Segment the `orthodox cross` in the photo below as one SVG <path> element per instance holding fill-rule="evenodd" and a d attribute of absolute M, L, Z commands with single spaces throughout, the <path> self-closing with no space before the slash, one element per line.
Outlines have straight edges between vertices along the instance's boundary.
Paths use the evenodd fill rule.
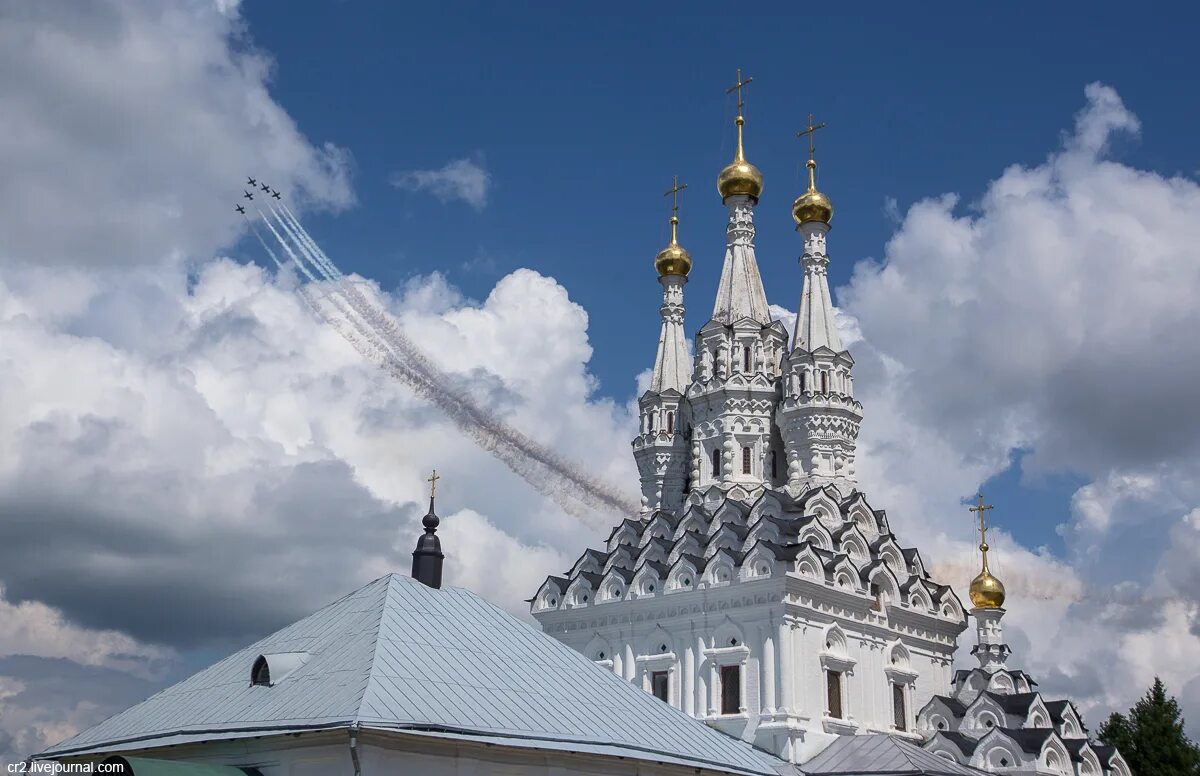
<path fill-rule="evenodd" d="M 987 529 L 985 521 L 985 512 L 995 508 L 991 505 L 985 505 L 981 494 L 977 494 L 978 501 L 978 505 L 969 508 L 969 512 L 978 513 L 979 519 L 979 529 L 981 537 L 981 543 L 980 548 L 985 554 L 987 550 L 986 535 Z"/>
<path fill-rule="evenodd" d="M 673 176 L 673 187 L 664 193 L 664 196 L 673 196 L 673 218 L 677 218 L 678 208 L 678 193 L 687 188 L 688 184 L 685 183 L 681 185 L 678 180 L 678 175 Z"/>
<path fill-rule="evenodd" d="M 796 134 L 798 138 L 808 137 L 809 143 L 809 152 L 810 160 L 814 158 L 815 147 L 814 142 L 815 130 L 827 127 L 826 123 L 816 124 L 813 123 L 813 115 L 810 113 L 808 117 L 808 128 Z"/>
<path fill-rule="evenodd" d="M 437 474 L 436 469 L 434 469 L 431 476 L 426 480 L 431 483 L 431 491 L 430 493 L 431 499 L 435 496 L 436 486 L 436 481 L 442 478 Z"/>
<path fill-rule="evenodd" d="M 742 80 L 740 68 L 737 68 L 737 82 L 726 90 L 726 94 L 730 94 L 736 90 L 738 95 L 738 115 L 741 116 L 744 103 L 742 91 L 743 87 L 749 84 L 753 80 L 751 76 Z"/>

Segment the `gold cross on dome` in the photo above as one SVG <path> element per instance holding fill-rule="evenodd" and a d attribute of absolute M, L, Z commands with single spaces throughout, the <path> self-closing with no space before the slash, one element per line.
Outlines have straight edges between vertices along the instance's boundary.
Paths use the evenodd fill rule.
<path fill-rule="evenodd" d="M 744 104 L 742 90 L 745 86 L 752 82 L 753 78 L 749 77 L 744 80 L 742 78 L 740 68 L 737 68 L 737 80 L 735 84 L 727 89 L 725 94 L 730 94 L 736 90 L 738 95 L 738 114 L 741 115 Z"/>
<path fill-rule="evenodd" d="M 688 187 L 688 183 L 680 184 L 677 175 L 673 177 L 673 187 L 664 193 L 664 196 L 673 196 L 673 217 L 677 217 L 678 209 L 678 196 L 680 192 Z"/>
<path fill-rule="evenodd" d="M 969 512 L 978 513 L 979 519 L 979 529 L 981 537 L 981 545 L 980 549 L 986 552 L 986 535 L 987 529 L 985 521 L 985 516 L 986 512 L 995 508 L 991 505 L 985 505 L 982 494 L 977 494 L 978 505 L 969 508 Z"/>
<path fill-rule="evenodd" d="M 808 128 L 796 134 L 798 138 L 808 137 L 809 141 L 809 153 L 810 159 L 814 159 L 815 148 L 814 141 L 815 131 L 826 127 L 827 123 L 813 124 L 813 115 L 810 113 L 808 117 Z"/>
<path fill-rule="evenodd" d="M 433 469 L 431 477 L 427 478 L 427 480 L 431 485 L 431 490 L 430 495 L 432 499 L 435 496 L 436 488 L 436 481 L 442 478 L 437 474 L 436 469 Z"/>

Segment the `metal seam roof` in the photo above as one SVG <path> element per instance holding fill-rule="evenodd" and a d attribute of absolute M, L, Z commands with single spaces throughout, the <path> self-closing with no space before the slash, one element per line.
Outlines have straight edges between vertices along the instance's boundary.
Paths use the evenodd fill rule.
<path fill-rule="evenodd" d="M 492 737 L 514 746 L 600 752 L 637 759 L 679 763 L 742 774 L 776 774 L 789 768 L 783 761 L 717 731 L 662 702 L 466 590 L 456 588 L 430 589 L 405 576 L 388 575 L 214 664 L 187 679 L 47 750 L 42 757 L 128 749 L 131 742 L 150 749 L 160 742 L 225 738 L 253 730 L 265 734 L 353 726 L 396 731 L 434 729 L 447 736 Z M 311 659 L 274 687 L 250 686 L 252 661 L 262 652 L 308 651 Z"/>
<path fill-rule="evenodd" d="M 866 776 L 870 774 L 894 774 L 898 776 L 975 776 L 984 772 L 942 758 L 908 742 L 884 734 L 842 736 L 817 755 L 801 765 L 802 773 L 814 776 Z"/>

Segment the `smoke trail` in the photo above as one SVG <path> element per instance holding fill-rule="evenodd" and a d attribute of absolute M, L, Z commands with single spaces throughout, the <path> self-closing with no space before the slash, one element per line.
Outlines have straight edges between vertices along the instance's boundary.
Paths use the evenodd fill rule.
<path fill-rule="evenodd" d="M 415 344 L 403 334 L 387 314 L 369 301 L 351 284 L 343 282 L 340 287 L 352 306 L 387 343 L 410 361 L 423 376 L 448 392 L 469 414 L 474 422 L 485 424 L 515 448 L 539 461 L 547 468 L 581 488 L 594 506 L 623 509 L 632 507 L 618 490 L 596 482 L 585 472 L 505 423 L 479 406 L 472 397 L 454 387 L 452 378 L 439 370 Z M 289 219 L 272 209 L 282 227 L 327 279 L 341 278 L 341 274 L 293 216 Z"/>
<path fill-rule="evenodd" d="M 369 301 L 354 286 L 343 282 L 342 289 L 354 308 L 394 348 L 404 355 L 421 373 L 447 391 L 467 410 L 476 422 L 485 423 L 515 448 L 539 461 L 544 466 L 583 490 L 585 496 L 597 506 L 635 512 L 637 507 L 631 504 L 619 490 L 599 482 L 581 469 L 507 424 L 478 405 L 472 397 L 454 387 L 452 378 L 436 367 L 428 358 L 396 325 L 389 315 Z M 330 281 L 342 275 L 292 215 L 288 230 L 299 244 L 305 245 L 312 254 L 324 257 L 322 263 L 331 268 L 324 273 Z M 280 218 L 281 226 L 288 219 Z"/>
<path fill-rule="evenodd" d="M 444 410 L 459 427 L 482 448 L 493 454 L 517 474 L 572 514 L 581 517 L 593 517 L 582 506 L 602 510 L 616 509 L 627 513 L 638 509 L 617 490 L 594 481 L 581 470 L 519 432 L 483 408 L 468 394 L 455 385 L 453 378 L 438 369 L 412 341 L 402 333 L 389 316 L 348 282 L 284 205 L 281 211 L 270 208 L 279 230 L 264 213 L 259 213 L 275 238 L 311 282 L 319 282 L 305 262 L 337 290 L 325 296 L 341 316 L 331 316 L 319 309 L 322 319 L 331 324 L 361 354 Z"/>

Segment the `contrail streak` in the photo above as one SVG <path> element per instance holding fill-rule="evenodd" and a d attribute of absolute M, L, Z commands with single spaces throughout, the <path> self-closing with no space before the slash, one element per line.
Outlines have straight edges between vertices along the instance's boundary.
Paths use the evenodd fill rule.
<path fill-rule="evenodd" d="M 639 507 L 618 489 L 598 481 L 571 462 L 523 434 L 492 413 L 458 385 L 455 379 L 438 368 L 377 303 L 373 303 L 346 278 L 299 222 L 290 209 L 281 203 L 278 209 L 269 204 L 270 216 L 259 210 L 259 215 L 273 236 L 310 283 L 333 288 L 323 296 L 336 310 L 333 315 L 302 286 L 301 292 L 311 307 L 362 355 L 439 407 L 474 441 L 549 498 L 577 517 L 597 519 L 590 510 L 636 513 Z M 282 265 L 255 228 L 255 234 L 278 267 Z"/>
<path fill-rule="evenodd" d="M 341 288 L 353 309 L 363 317 L 371 328 L 403 356 L 428 380 L 444 391 L 472 416 L 472 422 L 479 423 L 497 433 L 499 437 L 520 452 L 533 458 L 558 475 L 566 478 L 582 490 L 593 506 L 626 509 L 632 507 L 618 490 L 593 481 L 590 476 L 560 456 L 512 428 L 477 404 L 471 396 L 456 387 L 452 378 L 439 370 L 415 344 L 399 330 L 390 316 L 369 301 L 350 283 L 340 282 Z M 272 208 L 280 224 L 328 281 L 339 281 L 341 274 L 292 215 L 290 221 Z"/>

